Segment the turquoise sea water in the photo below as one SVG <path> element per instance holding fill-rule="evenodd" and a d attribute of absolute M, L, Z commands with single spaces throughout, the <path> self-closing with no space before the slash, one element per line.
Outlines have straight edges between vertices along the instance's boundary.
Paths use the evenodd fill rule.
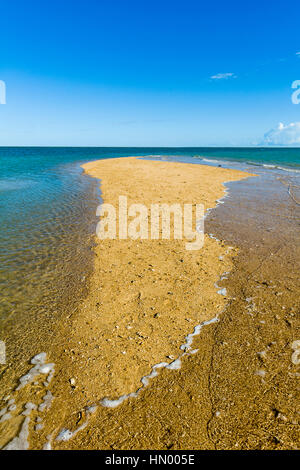
<path fill-rule="evenodd" d="M 96 222 L 95 211 L 99 201 L 99 194 L 97 181 L 83 174 L 80 164 L 94 159 L 128 156 L 160 156 L 164 159 L 227 166 L 235 168 L 245 168 L 255 164 L 255 171 L 276 171 L 280 173 L 298 176 L 300 172 L 300 149 L 244 148 L 59 148 L 2 148 L 0 150 L 0 274 L 0 318 L 8 318 L 20 313 L 34 315 L 43 311 L 48 312 L 57 308 L 58 299 L 62 299 L 71 286 L 78 287 L 78 279 L 84 278 L 91 255 L 89 241 L 94 231 Z"/>

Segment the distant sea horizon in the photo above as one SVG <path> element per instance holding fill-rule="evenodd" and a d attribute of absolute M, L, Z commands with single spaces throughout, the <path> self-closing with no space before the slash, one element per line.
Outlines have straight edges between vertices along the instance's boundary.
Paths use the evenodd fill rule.
<path fill-rule="evenodd" d="M 65 151 L 64 155 L 67 156 L 68 161 L 74 157 L 79 156 L 80 160 L 88 161 L 88 158 L 109 158 L 127 156 L 145 156 L 149 154 L 157 155 L 164 154 L 167 156 L 200 157 L 210 157 L 216 159 L 221 159 L 225 161 L 229 161 L 253 164 L 287 165 L 289 167 L 300 167 L 300 147 L 247 146 L 201 146 L 197 147 L 191 146 L 154 146 L 150 147 L 134 146 L 117 146 L 113 147 L 107 146 L 39 146 L 0 146 L 0 158 L 8 151 L 10 155 L 15 150 L 16 152 L 25 151 L 28 155 L 28 150 L 32 150 L 35 155 L 37 151 L 46 151 L 47 158 L 53 150 L 53 158 L 57 157 L 57 151 Z M 66 155 L 69 149 L 70 155 Z"/>

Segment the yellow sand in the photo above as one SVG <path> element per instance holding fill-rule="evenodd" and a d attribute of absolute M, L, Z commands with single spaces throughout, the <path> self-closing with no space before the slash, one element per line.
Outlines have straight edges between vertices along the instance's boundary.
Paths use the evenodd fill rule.
<path fill-rule="evenodd" d="M 191 333 L 195 325 L 212 317 L 223 308 L 225 301 L 217 292 L 214 285 L 224 271 L 230 270 L 232 254 L 224 256 L 226 249 L 219 243 L 206 237 L 204 247 L 198 251 L 186 251 L 184 240 L 111 240 L 99 241 L 96 248 L 95 272 L 91 280 L 90 294 L 83 306 L 83 314 L 76 318 L 73 325 L 73 345 L 88 344 L 81 352 L 79 362 L 73 361 L 73 375 L 77 375 L 89 398 L 108 396 L 113 398 L 134 391 L 139 387 L 141 377 L 149 372 L 152 365 L 178 356 L 179 348 L 187 334 Z M 216 200 L 224 195 L 224 189 L 221 183 L 247 176 L 245 173 L 199 165 L 140 160 L 135 158 L 123 158 L 88 163 L 82 167 L 90 175 L 101 179 L 102 200 L 117 206 L 119 195 L 127 196 L 128 204 L 141 203 L 149 207 L 153 203 L 203 203 L 206 209 L 215 206 Z"/>

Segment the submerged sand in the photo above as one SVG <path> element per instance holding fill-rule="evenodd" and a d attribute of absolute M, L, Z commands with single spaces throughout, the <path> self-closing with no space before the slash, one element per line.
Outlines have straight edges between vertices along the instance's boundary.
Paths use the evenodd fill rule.
<path fill-rule="evenodd" d="M 94 271 L 89 280 L 89 293 L 77 312 L 68 312 L 57 329 L 52 351 L 47 351 L 49 359 L 55 363 L 55 375 L 49 387 L 55 399 L 45 414 L 32 410 L 28 440 L 31 448 L 40 448 L 48 441 L 53 448 L 104 449 L 167 449 L 216 448 L 215 429 L 224 412 L 221 405 L 215 405 L 218 392 L 214 386 L 222 372 L 222 359 L 213 364 L 214 352 L 226 347 L 226 362 L 231 365 L 227 373 L 228 390 L 233 386 L 231 373 L 238 357 L 230 357 L 230 344 L 223 339 L 226 324 L 219 331 L 217 322 L 203 327 L 199 336 L 193 337 L 192 347 L 184 357 L 180 346 L 186 343 L 186 337 L 193 332 L 196 325 L 219 317 L 232 299 L 217 292 L 223 287 L 222 276 L 232 270 L 237 249 L 206 235 L 203 248 L 198 251 L 186 251 L 184 240 L 96 240 Z M 214 207 L 225 191 L 222 183 L 246 178 L 251 175 L 244 172 L 199 165 L 124 158 L 92 162 L 82 166 L 88 174 L 101 180 L 102 201 L 117 206 L 119 195 L 127 196 L 128 204 L 139 203 L 149 206 L 153 203 L 203 203 L 206 209 Z M 18 431 L 22 419 L 19 414 L 25 402 L 32 401 L 40 405 L 48 387 L 38 378 L 36 382 L 13 394 L 17 407 L 12 418 L 3 424 L 2 445 L 7 443 Z M 140 389 L 142 377 L 150 374 L 154 365 L 163 362 L 175 367 L 162 369 L 137 396 L 130 397 L 113 409 L 100 405 L 103 399 L 115 400 Z M 237 433 L 243 412 L 239 409 L 236 421 L 232 420 L 233 432 Z M 42 415 L 43 429 L 34 429 L 34 419 Z M 228 440 L 227 448 L 234 448 L 234 437 Z M 247 407 L 246 396 L 240 398 Z M 214 370 L 220 368 L 218 374 L 214 377 Z M 226 402 L 223 407 L 235 406 Z"/>

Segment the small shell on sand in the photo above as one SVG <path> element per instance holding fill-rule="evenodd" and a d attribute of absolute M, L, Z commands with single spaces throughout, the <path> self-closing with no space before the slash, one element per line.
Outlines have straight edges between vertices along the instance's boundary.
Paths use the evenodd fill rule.
<path fill-rule="evenodd" d="M 262 369 L 258 370 L 255 372 L 255 375 L 262 377 L 265 377 L 266 373 L 266 371 Z"/>
<path fill-rule="evenodd" d="M 292 356 L 291 360 L 294 365 L 299 365 L 300 363 L 300 340 L 296 340 L 292 343 L 291 347 L 294 351 L 294 354 L 293 352 Z"/>

